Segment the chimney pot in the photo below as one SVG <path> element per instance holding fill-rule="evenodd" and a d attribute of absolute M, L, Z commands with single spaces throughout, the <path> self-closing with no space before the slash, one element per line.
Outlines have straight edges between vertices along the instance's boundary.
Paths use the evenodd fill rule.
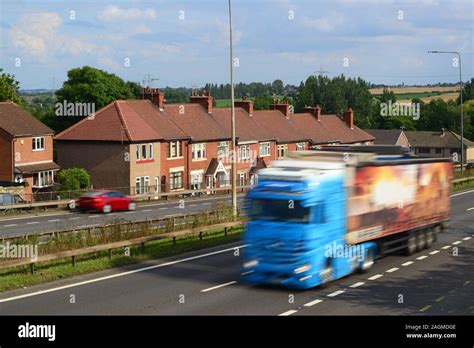
<path fill-rule="evenodd" d="M 308 112 L 314 115 L 315 116 L 317 121 L 321 121 L 321 108 L 318 106 L 320 105 L 317 105 L 313 107 L 309 106 L 305 106 L 303 109 L 303 111 Z"/>
<path fill-rule="evenodd" d="M 164 107 L 165 97 L 164 93 L 159 90 L 159 88 L 150 88 L 149 86 L 143 89 L 143 95 L 144 99 L 148 99 L 150 100 L 158 106 L 160 110 L 164 110 Z"/>
<path fill-rule="evenodd" d="M 349 107 L 344 113 L 344 120 L 352 130 L 354 127 L 354 113 L 351 107 Z"/>
<path fill-rule="evenodd" d="M 245 109 L 249 114 L 249 116 L 253 116 L 254 107 L 253 102 L 252 100 L 247 100 L 247 98 L 245 95 L 242 99 L 242 101 L 235 101 L 234 104 L 235 107 L 241 107 Z"/>

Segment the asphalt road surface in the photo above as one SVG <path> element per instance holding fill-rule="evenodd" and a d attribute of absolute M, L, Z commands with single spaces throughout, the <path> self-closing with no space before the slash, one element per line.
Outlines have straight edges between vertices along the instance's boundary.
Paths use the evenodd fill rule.
<path fill-rule="evenodd" d="M 25 289 L 0 294 L 0 313 L 10 315 L 88 315 L 92 314 L 137 315 L 360 315 L 474 315 L 474 305 L 474 191 L 453 195 L 453 215 L 450 229 L 439 235 L 436 243 L 429 249 L 411 256 L 390 256 L 380 259 L 368 273 L 351 275 L 321 288 L 297 291 L 273 287 L 249 286 L 240 281 L 241 250 L 246 247 L 237 243 L 204 250 L 165 260 L 155 260 L 136 265 L 92 274 Z M 75 298 L 75 304 L 70 301 L 73 294 Z"/>
<path fill-rule="evenodd" d="M 231 204 L 231 199 L 227 196 L 218 196 L 216 197 L 189 199 L 184 199 L 182 204 L 179 200 L 167 203 L 150 203 L 137 206 L 136 211 L 119 211 L 108 214 L 104 214 L 100 212 L 93 212 L 83 213 L 76 211 L 47 214 L 43 214 L 36 216 L 8 218 L 0 219 L 0 238 L 21 236 L 40 233 L 61 231 L 87 227 L 98 226 L 108 223 L 123 221 L 145 221 L 149 219 L 161 218 L 206 210 L 212 210 L 216 204 L 224 202 Z M 243 200 L 242 195 L 238 199 L 238 203 L 241 204 Z"/>

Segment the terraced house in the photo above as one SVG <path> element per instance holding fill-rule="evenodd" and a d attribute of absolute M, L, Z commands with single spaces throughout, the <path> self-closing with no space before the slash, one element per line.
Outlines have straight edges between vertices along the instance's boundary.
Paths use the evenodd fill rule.
<path fill-rule="evenodd" d="M 53 161 L 53 141 L 54 131 L 42 123 L 37 119 L 19 106 L 12 102 L 0 102 L 0 182 L 21 184 L 24 188 L 21 193 L 22 199 L 28 202 L 33 200 L 35 194 L 49 189 L 54 186 L 56 173 L 60 167 Z"/>
<path fill-rule="evenodd" d="M 230 170 L 233 156 L 237 157 L 238 185 L 244 185 L 256 181 L 258 169 L 269 166 L 273 160 L 284 158 L 287 152 L 332 144 L 369 143 L 375 139 L 354 125 L 352 110 L 348 114 L 345 121 L 334 115 L 320 115 L 320 108 L 309 108 L 300 114 L 293 114 L 289 104 L 275 100 L 271 110 L 255 111 L 251 100 L 244 99 L 235 104 L 237 153 L 231 152 L 231 108 L 213 108 L 213 98 L 204 91 L 200 95 L 195 91 L 187 104 L 165 104 L 165 96 L 160 90 L 147 88 L 141 100 L 122 100 L 114 101 L 97 112 L 93 119 L 86 118 L 56 136 L 58 163 L 65 168 L 82 167 L 89 171 L 95 188 L 120 188 L 128 194 L 162 192 L 189 189 L 210 189 L 228 186 L 230 182 Z"/>

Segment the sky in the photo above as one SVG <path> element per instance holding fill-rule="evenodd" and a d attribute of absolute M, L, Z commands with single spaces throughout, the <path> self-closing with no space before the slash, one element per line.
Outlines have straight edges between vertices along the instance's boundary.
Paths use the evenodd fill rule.
<path fill-rule="evenodd" d="M 312 74 L 322 71 L 330 77 L 342 74 L 351 77 L 360 77 L 373 83 L 408 85 L 459 81 L 459 73 L 454 54 L 427 54 L 428 50 L 460 51 L 462 58 L 463 80 L 471 79 L 474 71 L 473 40 L 474 0 L 232 0 L 232 11 L 235 82 L 270 82 L 279 78 L 285 83 L 298 84 Z M 206 82 L 229 83 L 229 24 L 227 0 L 124 0 L 118 1 L 96 0 L 48 0 L 0 0 L 0 67 L 20 81 L 22 89 L 59 88 L 67 78 L 67 71 L 73 68 L 88 65 L 113 73 L 126 80 L 141 83 L 150 76 L 154 87 L 202 86 Z"/>

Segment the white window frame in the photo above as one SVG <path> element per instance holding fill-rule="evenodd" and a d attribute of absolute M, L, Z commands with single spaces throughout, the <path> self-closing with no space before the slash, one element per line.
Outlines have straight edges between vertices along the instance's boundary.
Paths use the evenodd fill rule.
<path fill-rule="evenodd" d="M 297 151 L 301 151 L 305 149 L 305 143 L 303 142 L 298 142 L 300 143 L 296 143 L 296 149 Z"/>
<path fill-rule="evenodd" d="M 270 142 L 263 142 L 261 143 L 260 144 L 260 155 L 261 157 L 265 157 L 270 156 L 271 152 L 271 146 Z M 268 151 L 263 151 L 264 148 L 268 149 L 266 150 Z"/>
<path fill-rule="evenodd" d="M 149 143 L 148 145 L 148 149 L 149 153 L 148 154 L 148 158 L 151 160 L 153 160 L 153 143 Z"/>
<path fill-rule="evenodd" d="M 141 159 L 143 160 L 147 160 L 148 159 L 147 152 L 147 145 L 145 144 L 141 144 L 140 151 L 141 155 Z M 145 150 L 144 152 L 142 151 Z"/>
<path fill-rule="evenodd" d="M 184 170 L 177 170 L 175 171 L 170 171 L 169 179 L 170 191 L 175 190 L 180 190 L 184 189 L 184 181 L 183 183 L 184 177 Z M 176 173 L 180 173 L 181 175 L 181 180 L 177 182 L 181 183 L 180 184 L 180 187 L 175 187 L 174 182 L 172 179 L 172 175 L 176 175 Z"/>
<path fill-rule="evenodd" d="M 248 144 L 244 144 L 246 145 L 239 145 L 238 150 L 238 157 L 240 161 L 250 160 L 250 145 Z"/>
<path fill-rule="evenodd" d="M 279 144 L 277 147 L 277 153 L 278 159 L 281 159 L 285 157 L 288 152 L 288 144 Z"/>
<path fill-rule="evenodd" d="M 45 149 L 45 138 L 43 137 L 33 137 L 32 140 L 32 151 L 44 151 Z"/>
<path fill-rule="evenodd" d="M 175 141 L 170 141 L 167 143 L 167 147 L 169 147 L 169 154 L 168 153 L 168 148 L 166 149 L 167 153 L 167 159 L 175 159 L 182 158 L 182 152 L 181 145 L 181 141 L 177 140 Z"/>
<path fill-rule="evenodd" d="M 154 180 L 154 193 L 158 193 L 159 191 L 160 185 L 160 181 L 159 177 L 155 177 Z"/>
<path fill-rule="evenodd" d="M 192 159 L 193 161 L 197 161 L 206 160 L 206 143 L 195 143 L 193 144 L 192 145 Z"/>
<path fill-rule="evenodd" d="M 136 187 L 135 185 L 136 190 L 135 194 L 146 194 L 150 192 L 150 177 L 148 176 L 139 176 L 141 177 L 136 177 L 136 182 L 135 180 Z M 138 183 L 138 187 L 137 185 Z"/>
<path fill-rule="evenodd" d="M 218 143 L 217 152 L 218 159 L 220 159 L 223 157 L 229 157 L 230 150 L 230 146 L 228 141 L 223 141 Z M 221 149 L 224 149 L 224 152 L 222 153 Z"/>
<path fill-rule="evenodd" d="M 140 144 L 137 144 L 136 147 L 136 160 L 139 161 L 140 159 L 140 154 L 141 148 Z"/>

